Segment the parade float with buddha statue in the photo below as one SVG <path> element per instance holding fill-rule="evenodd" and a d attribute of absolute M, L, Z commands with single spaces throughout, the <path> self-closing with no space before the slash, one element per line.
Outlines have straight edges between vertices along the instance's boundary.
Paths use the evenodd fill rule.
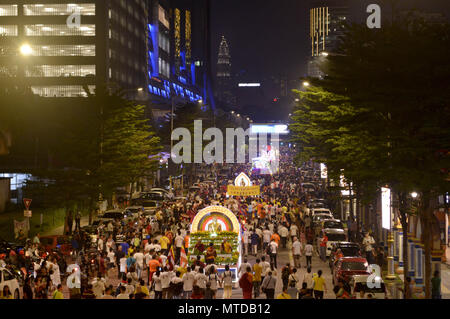
<path fill-rule="evenodd" d="M 190 245 L 188 255 L 189 264 L 192 265 L 199 255 L 202 262 L 206 262 L 206 251 L 212 242 L 217 255 L 214 259 L 214 264 L 219 266 L 218 273 L 224 272 L 226 264 L 230 266 L 230 269 L 233 273 L 233 278 L 237 281 L 237 270 L 240 265 L 240 239 L 241 227 L 237 218 L 233 212 L 222 206 L 210 206 L 199 211 L 192 221 L 190 239 Z"/>

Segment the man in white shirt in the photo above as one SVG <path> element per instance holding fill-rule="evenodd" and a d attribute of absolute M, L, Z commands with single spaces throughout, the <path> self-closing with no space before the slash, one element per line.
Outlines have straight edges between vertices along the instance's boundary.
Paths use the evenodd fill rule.
<path fill-rule="evenodd" d="M 305 247 L 306 264 L 307 268 L 308 268 L 312 267 L 312 263 L 313 247 L 310 242 L 308 242 Z"/>
<path fill-rule="evenodd" d="M 262 234 L 263 240 L 263 250 L 266 251 L 268 244 L 269 246 L 270 240 L 270 239 L 273 233 L 268 229 L 266 228 L 263 232 L 263 236 Z"/>
<path fill-rule="evenodd" d="M 246 229 L 243 234 L 243 238 L 241 239 L 243 239 L 244 251 L 245 256 L 249 255 L 248 254 L 249 238 L 249 237 L 251 233 L 250 231 Z"/>
<path fill-rule="evenodd" d="M 298 236 L 298 229 L 297 225 L 293 223 L 290 228 L 290 233 L 292 242 L 293 240 L 295 239 L 293 238 Z"/>
<path fill-rule="evenodd" d="M 264 280 L 265 274 L 266 274 L 268 269 L 270 269 L 270 263 L 266 261 L 265 255 L 261 257 L 261 262 L 260 264 L 262 268 L 261 282 L 265 281 Z"/>
<path fill-rule="evenodd" d="M 278 245 L 275 240 L 272 240 L 269 245 L 270 249 L 270 263 L 273 264 L 275 269 L 277 268 L 277 259 Z"/>
<path fill-rule="evenodd" d="M 300 242 L 297 237 L 294 237 L 294 241 L 292 245 L 293 256 L 294 260 L 294 266 L 297 268 L 301 268 L 300 260 L 301 254 L 301 250 L 302 246 Z"/>
<path fill-rule="evenodd" d="M 175 255 L 175 264 L 178 264 L 181 254 L 181 249 L 183 248 L 184 238 L 185 237 L 181 236 L 181 232 L 179 230 L 177 235 L 174 240 L 176 250 Z"/>
<path fill-rule="evenodd" d="M 126 291 L 126 287 L 125 286 L 121 286 L 120 289 L 120 294 L 117 295 L 116 299 L 130 299 L 129 296 Z"/>
<path fill-rule="evenodd" d="M 182 278 L 183 284 L 183 298 L 186 299 L 190 299 L 192 294 L 194 281 L 195 279 L 196 274 L 193 272 L 192 272 L 190 267 L 188 265 L 187 270 L 187 271 Z"/>
<path fill-rule="evenodd" d="M 304 273 L 303 277 L 300 281 L 299 283 L 306 283 L 307 285 L 307 289 L 311 291 L 312 294 L 313 286 L 313 275 L 311 272 L 311 268 L 307 268 L 307 272 L 305 273 Z"/>
<path fill-rule="evenodd" d="M 103 236 L 99 236 L 97 243 L 97 247 L 99 251 L 103 251 L 104 249 L 104 243 Z"/>
<path fill-rule="evenodd" d="M 200 268 L 198 273 L 195 275 L 194 280 L 194 285 L 198 286 L 203 292 L 205 291 L 206 287 L 207 276 L 204 273 L 202 268 Z"/>
<path fill-rule="evenodd" d="M 139 248 L 137 251 L 133 256 L 136 260 L 136 270 L 138 278 L 140 279 L 141 277 L 142 272 L 144 268 L 144 255 Z"/>
<path fill-rule="evenodd" d="M 239 273 L 239 277 L 240 277 L 247 272 L 247 268 L 249 267 L 252 268 L 251 264 L 249 263 L 248 262 L 247 258 L 244 258 L 243 262 L 240 266 L 238 271 Z"/>
<path fill-rule="evenodd" d="M 164 299 L 168 299 L 170 287 L 171 275 L 167 268 L 167 266 L 162 273 L 161 271 L 160 277 L 161 281 L 162 293 L 162 298 Z"/>
<path fill-rule="evenodd" d="M 285 248 L 286 248 L 287 238 L 289 234 L 289 230 L 284 225 L 280 227 L 279 232 L 281 239 L 282 247 Z"/>

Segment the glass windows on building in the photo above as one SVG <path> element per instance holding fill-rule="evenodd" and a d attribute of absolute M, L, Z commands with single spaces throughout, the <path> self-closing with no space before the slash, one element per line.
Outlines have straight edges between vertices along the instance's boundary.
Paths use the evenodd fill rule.
<path fill-rule="evenodd" d="M 18 14 L 18 6 L 16 5 L 0 5 L 0 16 L 17 16 Z"/>
<path fill-rule="evenodd" d="M 164 51 L 168 53 L 170 53 L 170 42 L 169 37 L 162 33 L 159 33 L 159 47 Z"/>
<path fill-rule="evenodd" d="M 42 97 L 87 97 L 87 94 L 81 85 L 69 85 L 65 86 L 30 86 L 33 93 Z M 91 93 L 93 93 L 95 89 L 95 85 L 89 85 L 88 88 Z"/>
<path fill-rule="evenodd" d="M 25 73 L 27 77 L 95 77 L 95 65 L 33 65 L 31 66 L 27 66 Z"/>
<path fill-rule="evenodd" d="M 24 4 L 24 16 L 50 16 L 65 15 L 69 15 L 76 12 L 86 16 L 95 16 L 95 3 L 85 3 L 81 4 Z"/>
<path fill-rule="evenodd" d="M 16 25 L 0 25 L 0 36 L 18 36 L 18 26 Z"/>
<path fill-rule="evenodd" d="M 95 56 L 96 52 L 95 45 L 31 45 L 32 50 L 30 55 L 35 56 Z"/>
<path fill-rule="evenodd" d="M 36 24 L 32 25 L 25 25 L 25 35 L 28 36 L 95 36 L 95 24 L 87 24 L 83 25 L 79 28 L 69 28 L 66 24 L 60 25 L 53 25 Z"/>
<path fill-rule="evenodd" d="M 166 61 L 160 58 L 159 59 L 159 73 L 167 78 L 170 78 L 170 66 L 169 62 Z"/>

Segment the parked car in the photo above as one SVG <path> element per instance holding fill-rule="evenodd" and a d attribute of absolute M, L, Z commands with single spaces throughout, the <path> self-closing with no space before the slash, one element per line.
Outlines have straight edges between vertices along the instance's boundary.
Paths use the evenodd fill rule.
<path fill-rule="evenodd" d="M 343 229 L 336 229 L 338 228 L 331 229 L 327 228 L 329 229 L 323 229 L 323 231 L 326 235 L 328 238 L 326 250 L 326 257 L 330 256 L 332 248 L 332 246 L 336 243 L 340 242 L 344 242 L 348 239 Z"/>
<path fill-rule="evenodd" d="M 15 299 L 20 299 L 20 287 L 19 282 L 15 275 L 7 269 L 6 268 L 0 267 L 0 291 L 3 291 L 4 287 L 7 286 L 9 287 L 9 290 Z"/>
<path fill-rule="evenodd" d="M 312 219 L 313 227 L 322 227 L 322 222 L 325 220 L 331 220 L 334 218 L 328 214 L 315 214 Z"/>
<path fill-rule="evenodd" d="M 127 216 L 125 212 L 121 210 L 109 210 L 111 211 L 106 211 L 103 215 L 99 216 L 99 220 L 108 222 L 109 221 L 113 221 L 117 219 L 121 220 L 127 218 Z"/>
<path fill-rule="evenodd" d="M 306 192 L 315 192 L 316 190 L 316 186 L 315 188 L 314 184 L 310 183 L 302 183 L 301 185 L 302 189 Z"/>
<path fill-rule="evenodd" d="M 336 262 L 333 272 L 332 281 L 333 279 L 333 285 L 338 284 L 339 280 L 343 280 L 349 282 L 353 276 L 358 275 L 370 275 L 368 265 L 366 258 L 358 257 L 343 257 Z"/>
<path fill-rule="evenodd" d="M 361 251 L 360 247 L 357 243 L 347 242 L 337 242 L 333 244 L 330 255 L 329 264 L 332 271 L 333 271 L 336 261 L 336 254 L 338 249 L 340 249 L 342 253 L 343 257 L 361 257 Z"/>
<path fill-rule="evenodd" d="M 372 282 L 371 288 L 369 288 L 368 283 L 372 278 L 369 279 L 370 275 L 354 275 L 351 281 L 352 292 L 354 299 L 368 299 L 368 295 L 371 294 L 373 299 L 388 299 L 388 296 L 385 284 L 381 277 L 375 277 L 375 282 Z"/>
<path fill-rule="evenodd" d="M 140 198 L 146 200 L 152 200 L 163 201 L 167 199 L 169 199 L 169 197 L 165 192 L 161 191 L 152 191 L 147 193 L 141 194 Z"/>
<path fill-rule="evenodd" d="M 40 242 L 41 244 L 47 252 L 54 251 L 52 250 L 58 249 L 63 255 L 67 256 L 71 254 L 73 250 L 73 247 L 72 247 L 70 238 L 68 236 L 56 235 L 53 235 L 49 236 L 44 236 L 40 237 Z"/>
<path fill-rule="evenodd" d="M 342 222 L 340 220 L 336 219 L 326 219 L 328 220 L 324 220 L 322 225 L 323 229 L 337 229 L 344 230 L 344 226 Z"/>
<path fill-rule="evenodd" d="M 144 209 L 144 207 L 142 206 L 130 206 L 132 207 L 127 207 L 125 210 L 125 212 L 128 218 L 137 218 L 143 213 Z"/>
<path fill-rule="evenodd" d="M 312 216 L 316 215 L 317 214 L 327 214 L 333 218 L 333 215 L 330 209 L 326 208 L 314 208 L 310 211 L 312 212 Z"/>

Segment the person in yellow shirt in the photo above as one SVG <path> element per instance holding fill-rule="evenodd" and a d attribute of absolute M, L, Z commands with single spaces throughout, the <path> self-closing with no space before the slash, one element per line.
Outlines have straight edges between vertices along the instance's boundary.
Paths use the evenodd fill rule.
<path fill-rule="evenodd" d="M 163 235 L 160 239 L 159 244 L 160 242 L 161 248 L 161 250 L 163 254 L 166 254 L 168 250 L 168 246 L 170 242 L 169 238 L 167 236 Z"/>
<path fill-rule="evenodd" d="M 314 295 L 315 299 L 323 299 L 324 294 L 327 290 L 324 278 L 322 276 L 322 270 L 319 270 L 316 277 L 315 275 L 313 278 L 313 285 Z"/>
<path fill-rule="evenodd" d="M 290 295 L 289 293 L 288 295 L 287 288 L 288 287 L 283 287 L 283 292 L 277 296 L 277 299 L 292 299 Z"/>
<path fill-rule="evenodd" d="M 135 293 L 136 295 L 138 292 L 138 287 L 140 288 L 140 292 L 144 294 L 148 297 L 150 294 L 148 289 L 145 285 L 144 279 L 143 281 L 142 278 L 139 282 L 139 285 L 136 286 Z"/>
<path fill-rule="evenodd" d="M 253 266 L 253 282 L 254 294 L 254 298 L 255 298 L 259 297 L 260 293 L 260 289 L 262 278 L 261 279 L 262 273 L 262 267 L 260 264 L 260 259 L 256 259 L 256 263 Z"/>
<path fill-rule="evenodd" d="M 62 291 L 62 286 L 63 285 L 59 284 L 53 294 L 53 299 L 65 299 L 63 294 Z"/>

